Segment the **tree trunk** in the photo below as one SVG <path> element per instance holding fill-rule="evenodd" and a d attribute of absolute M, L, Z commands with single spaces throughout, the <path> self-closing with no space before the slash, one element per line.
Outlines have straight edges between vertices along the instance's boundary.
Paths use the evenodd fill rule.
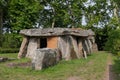
<path fill-rule="evenodd" d="M 114 17 L 118 18 L 118 7 L 116 3 L 114 2 L 113 4 L 114 8 L 113 13 Z"/>
<path fill-rule="evenodd" d="M 74 27 L 75 25 L 74 17 L 71 7 L 71 5 L 69 5 L 68 8 L 69 11 L 68 12 L 70 16 L 71 22 L 72 20 L 71 26 L 72 28 L 76 28 Z"/>
<path fill-rule="evenodd" d="M 3 21 L 3 11 L 4 10 L 0 9 L 0 48 L 2 45 L 2 33 Z"/>
<path fill-rule="evenodd" d="M 118 23 L 120 22 L 119 19 L 119 10 L 118 6 L 114 1 L 113 4 L 114 7 L 113 11 L 113 15 L 116 19 Z M 119 26 L 115 26 L 118 28 L 120 28 Z"/>
<path fill-rule="evenodd" d="M 55 19 L 54 17 L 52 24 L 52 28 L 54 28 L 55 23 Z"/>

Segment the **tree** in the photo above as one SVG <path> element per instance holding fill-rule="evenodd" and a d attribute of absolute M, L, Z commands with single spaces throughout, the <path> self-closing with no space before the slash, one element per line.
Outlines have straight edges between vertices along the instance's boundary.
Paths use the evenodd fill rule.
<path fill-rule="evenodd" d="M 42 4 L 44 5 L 44 9 L 42 10 L 40 14 L 40 18 L 39 21 L 40 25 L 42 25 L 46 27 L 51 27 L 51 25 L 55 27 L 69 27 L 67 26 L 72 27 L 72 26 L 79 27 L 77 26 L 81 25 L 82 11 L 83 7 L 84 7 L 83 3 L 88 0 L 81 1 L 83 0 L 45 0 L 47 1 L 43 1 Z"/>
<path fill-rule="evenodd" d="M 88 29 L 92 29 L 96 34 L 96 41 L 98 45 L 99 50 L 103 50 L 106 42 L 109 39 L 106 39 L 110 36 L 108 35 L 109 33 L 110 32 L 118 27 L 120 23 L 118 22 L 120 21 L 119 18 L 118 12 L 119 14 L 118 4 L 116 4 L 120 2 L 119 0 L 88 0 L 88 2 L 86 2 L 87 6 L 84 11 L 87 24 L 85 27 Z"/>
<path fill-rule="evenodd" d="M 2 45 L 2 33 L 3 21 L 3 11 L 0 7 L 0 48 Z"/>
<path fill-rule="evenodd" d="M 5 13 L 5 10 L 7 6 L 7 1 L 5 0 L 1 0 L 0 3 L 0 48 L 2 46 L 3 34 L 3 22 L 4 24 L 3 19 L 4 21 L 3 17 L 6 15 L 2 15 Z"/>
<path fill-rule="evenodd" d="M 12 27 L 11 26 L 11 31 L 15 33 L 20 33 L 18 32 L 22 29 L 26 29 L 33 28 L 34 25 L 36 25 L 36 22 L 38 18 L 38 15 L 41 9 L 42 9 L 42 5 L 41 7 L 39 0 L 10 0 L 9 5 L 9 9 L 10 23 Z"/>
<path fill-rule="evenodd" d="M 105 48 L 105 50 L 111 51 L 113 53 L 118 54 L 116 53 L 120 52 L 120 29 L 116 29 L 116 30 L 111 31 L 109 35 L 108 40 L 106 43 Z"/>
<path fill-rule="evenodd" d="M 38 20 L 39 13 L 42 8 L 41 4 L 40 6 L 40 1 L 38 0 L 0 0 L 0 47 L 8 48 L 9 47 L 15 48 L 20 46 L 21 37 L 18 34 L 21 29 L 27 29 L 32 28 L 36 25 L 36 21 Z M 3 34 L 2 30 L 3 31 L 4 28 L 4 34 Z M 14 43 L 17 43 L 13 45 L 10 45 Z"/>
<path fill-rule="evenodd" d="M 62 27 L 66 25 L 64 21 L 64 20 L 66 16 L 66 20 L 68 16 L 65 15 L 67 15 L 66 12 L 66 8 L 67 8 L 65 4 L 62 4 L 66 2 L 63 0 L 59 1 L 61 0 L 47 0 L 42 2 L 40 2 L 44 5 L 44 9 L 40 12 L 40 17 L 39 21 L 40 25 L 43 25 L 45 27 L 53 27 L 51 28 L 56 27 Z"/>

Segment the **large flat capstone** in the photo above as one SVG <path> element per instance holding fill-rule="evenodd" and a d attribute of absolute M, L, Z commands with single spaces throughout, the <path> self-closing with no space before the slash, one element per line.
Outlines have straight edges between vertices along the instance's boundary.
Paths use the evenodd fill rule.
<path fill-rule="evenodd" d="M 21 29 L 20 34 L 27 36 L 32 36 L 30 37 L 34 36 L 33 37 L 45 36 L 49 37 L 47 36 L 56 36 L 69 35 L 78 36 L 82 36 L 86 37 L 92 35 L 92 36 L 96 34 L 91 30 L 75 29 L 69 28 L 44 28 L 42 29 L 28 29 L 22 30 Z"/>
<path fill-rule="evenodd" d="M 44 48 L 42 49 L 37 49 L 35 55 L 35 56 L 32 61 L 32 68 L 36 70 L 40 70 L 44 68 L 48 68 L 47 67 L 55 65 L 57 63 L 56 58 L 57 53 L 56 53 L 55 49 Z"/>

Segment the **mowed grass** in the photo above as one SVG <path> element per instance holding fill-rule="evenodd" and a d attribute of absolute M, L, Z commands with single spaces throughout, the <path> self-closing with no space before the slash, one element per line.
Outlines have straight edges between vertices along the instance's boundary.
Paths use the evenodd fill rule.
<path fill-rule="evenodd" d="M 11 61 L 4 62 L 0 63 L 0 80 L 103 80 L 104 78 L 105 71 L 106 67 L 108 54 L 104 52 L 99 52 L 94 54 L 93 54 L 90 56 L 88 56 L 88 59 L 84 59 L 84 58 L 68 61 L 61 61 L 56 65 L 52 67 L 39 71 L 32 70 L 32 68 L 30 67 L 25 68 L 23 67 L 9 67 L 8 64 L 13 63 L 21 63 L 26 62 L 31 60 L 25 58 L 23 59 L 18 60 L 18 59 Z M 0 56 L 4 57 L 17 58 L 17 54 L 16 53 L 12 53 L 10 54 L 0 54 Z"/>

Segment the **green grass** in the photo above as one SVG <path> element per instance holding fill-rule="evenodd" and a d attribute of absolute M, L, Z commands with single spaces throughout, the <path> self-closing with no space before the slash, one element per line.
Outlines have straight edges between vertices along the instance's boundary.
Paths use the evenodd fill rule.
<path fill-rule="evenodd" d="M 113 64 L 113 70 L 116 75 L 116 80 L 120 80 L 120 57 L 116 56 L 112 56 Z"/>
<path fill-rule="evenodd" d="M 26 68 L 20 67 L 8 67 L 7 64 L 10 63 L 20 63 L 29 61 L 29 59 L 24 59 L 26 58 L 22 59 L 18 60 L 18 59 L 15 60 L 2 63 L 0 63 L 0 80 L 69 80 L 69 78 L 77 78 L 79 80 L 103 80 L 103 75 L 105 72 L 106 65 L 107 61 L 108 54 L 104 52 L 100 52 L 96 54 L 94 54 L 88 57 L 88 59 L 79 59 L 68 61 L 61 61 L 56 65 L 52 67 L 39 71 L 32 70 L 31 67 Z M 12 54 L 0 54 L 0 56 L 14 58 L 18 57 L 17 56 L 17 54 L 16 54 L 10 53 Z"/>

